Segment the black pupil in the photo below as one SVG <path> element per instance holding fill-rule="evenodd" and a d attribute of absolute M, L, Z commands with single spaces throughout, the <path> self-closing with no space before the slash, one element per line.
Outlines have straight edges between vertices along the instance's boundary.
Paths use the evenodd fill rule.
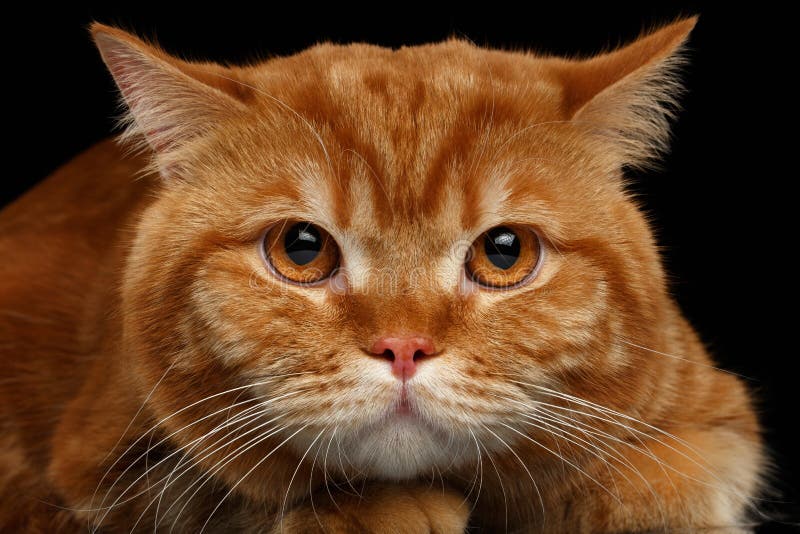
<path fill-rule="evenodd" d="M 319 255 L 323 242 L 319 232 L 316 227 L 308 223 L 297 223 L 290 228 L 286 233 L 284 242 L 287 255 L 296 265 L 305 265 L 311 262 Z"/>
<path fill-rule="evenodd" d="M 505 227 L 497 227 L 487 231 L 485 242 L 485 252 L 487 257 L 492 264 L 501 269 L 508 269 L 515 264 L 520 255 L 520 243 L 519 239 L 514 232 Z"/>

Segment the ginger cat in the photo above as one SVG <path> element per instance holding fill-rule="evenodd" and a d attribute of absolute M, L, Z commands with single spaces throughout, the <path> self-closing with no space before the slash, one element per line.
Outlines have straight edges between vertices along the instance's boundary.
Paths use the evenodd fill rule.
<path fill-rule="evenodd" d="M 622 168 L 648 165 L 664 151 L 680 85 L 675 73 L 695 20 L 686 18 L 617 50 L 582 60 L 484 49 L 460 40 L 393 50 L 367 45 L 318 45 L 299 54 L 242 67 L 181 61 L 121 30 L 95 23 L 91 32 L 129 110 L 122 140 L 137 156 L 109 140 L 87 150 L 0 214 L 0 476 L 0 530 L 34 532 L 464 532 L 616 532 L 743 528 L 760 488 L 766 458 L 750 395 L 736 376 L 718 370 L 670 296 L 652 232 L 625 186 Z"/>

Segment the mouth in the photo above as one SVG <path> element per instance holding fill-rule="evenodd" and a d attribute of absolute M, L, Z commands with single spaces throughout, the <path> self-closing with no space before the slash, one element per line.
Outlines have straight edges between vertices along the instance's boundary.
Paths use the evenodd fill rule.
<path fill-rule="evenodd" d="M 423 473 L 429 473 L 433 465 L 443 467 L 452 463 L 452 455 L 447 454 L 448 435 L 446 431 L 426 416 L 426 412 L 420 405 L 420 398 L 415 394 L 414 386 L 406 383 L 396 388 L 384 408 L 382 416 L 352 434 L 343 435 L 342 445 L 350 464 L 369 476 L 381 479 L 401 480 L 413 478 Z"/>
<path fill-rule="evenodd" d="M 341 406 L 334 403 L 328 420 L 321 418 L 315 427 L 303 433 L 293 445 L 301 455 L 316 446 L 314 440 L 319 432 L 324 432 L 332 426 L 336 438 L 327 441 L 331 446 L 341 460 L 333 469 L 346 477 L 367 477 L 377 480 L 407 480 L 430 475 L 434 468 L 442 472 L 476 460 L 475 445 L 468 423 L 454 417 L 452 404 L 448 404 L 447 386 L 421 374 L 409 380 L 389 380 L 386 376 L 378 387 L 361 391 L 355 390 L 341 396 Z"/>
<path fill-rule="evenodd" d="M 414 411 L 412 403 L 409 398 L 409 394 L 407 384 L 404 383 L 401 387 L 399 395 L 394 407 L 394 415 L 408 417 L 416 415 Z"/>

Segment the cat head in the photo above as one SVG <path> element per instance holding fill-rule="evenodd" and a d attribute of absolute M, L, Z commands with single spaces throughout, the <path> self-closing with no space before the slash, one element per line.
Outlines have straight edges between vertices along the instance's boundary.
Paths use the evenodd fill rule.
<path fill-rule="evenodd" d="M 476 461 L 482 447 L 499 453 L 534 430 L 524 424 L 524 414 L 547 391 L 573 393 L 620 407 L 631 402 L 653 377 L 646 358 L 629 344 L 662 337 L 667 296 L 657 251 L 645 220 L 626 190 L 621 169 L 649 165 L 665 148 L 679 86 L 675 77 L 682 46 L 696 21 L 690 18 L 662 28 L 620 49 L 587 59 L 567 59 L 485 49 L 460 40 L 393 50 L 369 45 L 319 45 L 292 56 L 241 67 L 182 61 L 120 30 L 95 24 L 92 34 L 128 108 L 124 140 L 150 153 L 155 195 L 139 218 L 127 262 L 123 287 L 124 345 L 139 392 L 174 441 L 184 444 L 221 428 L 232 410 L 262 438 L 222 471 L 245 470 L 269 457 L 312 455 L 327 447 L 339 451 L 329 469 L 386 478 L 407 478 Z"/>

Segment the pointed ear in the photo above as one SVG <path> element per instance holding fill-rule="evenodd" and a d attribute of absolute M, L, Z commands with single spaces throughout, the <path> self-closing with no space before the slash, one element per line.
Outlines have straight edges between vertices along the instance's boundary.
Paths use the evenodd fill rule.
<path fill-rule="evenodd" d="M 251 89 L 237 82 L 233 71 L 220 65 L 209 63 L 189 63 L 170 56 L 155 46 L 148 44 L 121 30 L 94 22 L 91 27 L 92 37 L 116 83 L 129 113 L 125 120 L 127 126 L 122 139 L 133 141 L 134 145 L 153 151 L 155 164 L 165 177 L 174 173 L 180 165 L 182 148 L 192 139 L 202 135 L 226 116 L 244 111 Z"/>
<path fill-rule="evenodd" d="M 620 166 L 646 167 L 667 150 L 669 139 L 669 122 L 678 108 L 677 99 L 683 89 L 677 74 L 684 61 L 682 51 L 687 38 L 697 22 L 697 16 L 673 23 L 649 34 L 618 50 L 585 60 L 564 62 L 558 66 L 564 86 L 564 109 L 574 122 L 591 130 L 603 147 L 604 152 L 614 157 L 614 164 Z"/>

